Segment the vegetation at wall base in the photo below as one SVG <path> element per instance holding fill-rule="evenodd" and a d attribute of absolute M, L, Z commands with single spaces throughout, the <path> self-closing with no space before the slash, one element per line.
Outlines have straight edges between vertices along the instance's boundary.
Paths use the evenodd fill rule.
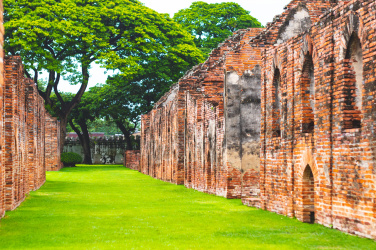
<path fill-rule="evenodd" d="M 121 166 L 108 165 L 96 166 L 79 165 L 75 168 L 65 168 L 57 172 L 47 172 L 47 183 L 39 190 L 31 193 L 24 203 L 14 211 L 6 212 L 6 217 L 0 220 L 0 249 L 318 249 L 376 249 L 376 242 L 350 235 L 319 225 L 304 224 L 294 219 L 242 205 L 240 200 L 229 200 L 160 181 Z"/>
<path fill-rule="evenodd" d="M 83 159 L 82 158 L 79 154 L 72 152 L 65 152 L 61 154 L 61 161 L 64 165 L 66 167 L 73 167 L 77 165 L 75 164 L 79 164 L 82 163 Z"/>

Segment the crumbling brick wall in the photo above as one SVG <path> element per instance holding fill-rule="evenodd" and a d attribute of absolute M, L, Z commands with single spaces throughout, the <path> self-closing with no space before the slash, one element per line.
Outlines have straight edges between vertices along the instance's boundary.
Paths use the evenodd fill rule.
<path fill-rule="evenodd" d="M 265 41 L 270 44 L 263 55 L 262 94 L 263 99 L 261 138 L 262 143 L 260 180 L 262 208 L 293 217 L 305 222 L 314 222 L 366 237 L 376 238 L 376 213 L 375 134 L 373 130 L 375 119 L 375 85 L 376 73 L 375 69 L 376 39 L 375 33 L 376 23 L 376 13 L 375 2 L 370 0 L 341 2 L 330 11 L 322 12 L 321 18 L 316 18 L 320 12 L 315 8 L 326 5 L 325 1 L 314 6 L 293 1 L 282 16 L 276 20 L 272 28 L 263 34 Z M 283 40 L 280 32 L 272 31 L 288 26 L 294 16 L 288 13 L 295 13 L 303 8 L 309 13 L 312 25 L 296 36 Z"/>
<path fill-rule="evenodd" d="M 154 177 L 206 192 L 232 198 L 244 198 L 244 203 L 296 218 L 302 221 L 318 223 L 363 236 L 376 239 L 376 140 L 374 130 L 375 117 L 376 41 L 376 4 L 373 0 L 339 1 L 313 0 L 309 1 L 293 0 L 286 7 L 284 13 L 275 17 L 265 30 L 250 29 L 245 31 L 239 31 L 213 51 L 206 62 L 193 68 L 161 99 L 151 112 L 142 117 L 141 171 Z M 166 170 L 176 174 L 167 179 Z M 170 148 L 177 148 L 177 154 L 170 154 Z M 170 99 L 173 88 L 178 93 Z M 178 180 L 175 176 L 184 177 Z"/>
<path fill-rule="evenodd" d="M 181 156 L 184 144 L 179 140 L 184 134 L 184 124 L 179 123 L 178 117 L 182 117 L 184 110 L 184 98 L 183 94 L 177 85 L 174 85 L 155 106 L 155 108 L 148 114 L 142 116 L 141 133 L 141 152 L 144 152 L 141 157 L 141 164 L 140 171 L 156 178 L 178 184 L 184 184 L 183 167 L 183 159 Z"/>
<path fill-rule="evenodd" d="M 3 131 L 3 115 L 0 115 L 0 218 L 4 215 L 5 211 L 5 201 L 4 203 L 5 197 L 5 169 L 3 161 L 3 154 L 4 144 L 3 135 L 1 131 Z M 3 101 L 4 78 L 4 54 L 3 49 L 4 41 L 4 37 L 3 14 L 3 7 L 2 0 L 0 0 L 0 111 L 4 110 Z"/>
<path fill-rule="evenodd" d="M 63 165 L 60 160 L 61 156 L 60 155 L 60 123 L 57 119 L 57 118 L 50 116 L 47 112 L 45 118 L 46 122 L 45 127 L 45 148 L 46 170 L 49 171 L 56 171 L 60 170 L 63 166 Z"/>
<path fill-rule="evenodd" d="M 124 154 L 124 161 L 123 165 L 128 168 L 135 170 L 140 171 L 140 150 L 126 150 Z"/>
<path fill-rule="evenodd" d="M 3 156 L 1 160 L 1 190 L 0 205 L 7 210 L 14 210 L 25 199 L 26 195 L 29 191 L 38 189 L 45 181 L 45 170 L 56 170 L 60 169 L 60 165 L 58 134 L 60 124 L 56 119 L 51 117 L 44 107 L 44 100 L 39 96 L 36 85 L 32 80 L 24 78 L 24 72 L 22 63 L 20 57 L 15 56 L 13 57 L 6 57 L 4 61 L 4 81 L 1 89 L 3 93 L 2 98 L 2 105 L 4 105 L 2 110 L 3 126 L 0 132 L 1 136 L 2 152 Z"/>
<path fill-rule="evenodd" d="M 224 160 L 231 159 L 235 157 L 225 157 L 230 153 L 224 149 L 225 141 L 229 143 L 237 139 L 230 136 L 230 130 L 225 129 L 225 118 L 226 109 L 224 99 L 226 92 L 224 88 L 225 80 L 224 72 L 226 63 L 226 55 L 235 50 L 227 66 L 239 69 L 242 75 L 244 71 L 251 72 L 255 66 L 261 64 L 255 62 L 260 59 L 259 50 L 253 54 L 254 58 L 244 62 L 238 61 L 246 55 L 237 52 L 241 46 L 245 45 L 250 39 L 260 33 L 263 29 L 249 29 L 247 30 L 240 30 L 211 52 L 209 59 L 204 63 L 197 66 L 191 70 L 161 98 L 150 113 L 142 116 L 141 129 L 141 172 L 148 174 L 156 178 L 178 184 L 183 184 L 190 188 L 231 198 L 239 198 L 243 195 L 248 196 L 255 187 L 252 179 L 252 174 L 247 173 L 244 179 L 240 168 L 235 171 Z M 248 88 L 248 96 L 244 92 L 244 106 L 255 102 L 259 106 L 260 87 L 251 86 L 250 82 L 243 79 L 244 90 Z M 257 149 L 250 157 L 256 167 L 260 166 Z M 243 113 L 237 112 L 227 115 L 236 116 L 246 124 L 247 119 L 240 116 L 246 114 L 244 109 Z M 259 136 L 254 136 L 252 139 L 257 148 Z M 258 92 L 255 99 L 249 98 L 254 91 Z M 255 112 L 259 122 L 260 112 Z M 244 159 L 248 157 L 252 154 L 244 154 Z M 240 133 L 241 126 L 236 126 Z M 259 77 L 259 73 L 255 72 L 255 76 Z M 259 125 L 256 121 L 256 131 Z M 241 160 L 243 156 L 236 155 Z M 253 185 L 251 189 L 248 184 Z"/>

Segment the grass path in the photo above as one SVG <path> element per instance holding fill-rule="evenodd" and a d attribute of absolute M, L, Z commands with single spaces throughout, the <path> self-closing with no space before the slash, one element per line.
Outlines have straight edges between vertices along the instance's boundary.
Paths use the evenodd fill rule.
<path fill-rule="evenodd" d="M 39 190 L 31 193 L 25 202 L 16 211 L 6 212 L 6 217 L 0 220 L 0 249 L 314 249 L 376 249 L 376 242 L 352 236 L 318 225 L 304 224 L 296 220 L 264 211 L 243 206 L 239 200 L 231 200 L 202 193 L 153 179 L 135 171 L 116 166 L 83 166 L 75 168 L 66 168 L 58 172 L 48 172 L 46 184 Z"/>

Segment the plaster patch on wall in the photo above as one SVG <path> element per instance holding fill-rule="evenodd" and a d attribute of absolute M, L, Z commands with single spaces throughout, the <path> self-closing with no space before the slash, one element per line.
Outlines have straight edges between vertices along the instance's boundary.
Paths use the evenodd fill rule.
<path fill-rule="evenodd" d="M 309 13 L 305 8 L 299 8 L 291 18 L 286 20 L 285 24 L 282 27 L 279 33 L 279 38 L 278 36 L 277 44 L 281 44 L 289 39 L 309 30 L 311 26 L 311 21 Z"/>
<path fill-rule="evenodd" d="M 239 84 L 239 80 L 240 78 L 238 74 L 236 73 L 238 72 L 232 71 L 227 73 L 226 82 L 227 85 L 235 85 Z"/>
<path fill-rule="evenodd" d="M 227 159 L 227 163 L 232 167 L 236 169 L 240 169 L 241 167 L 241 158 L 239 153 L 240 151 L 240 149 L 227 149 L 225 152 L 226 157 Z"/>
<path fill-rule="evenodd" d="M 324 163 L 324 167 L 322 168 L 324 168 L 324 172 L 327 183 L 330 183 L 330 179 L 329 168 L 326 163 L 325 165 Z"/>
<path fill-rule="evenodd" d="M 243 144 L 242 167 L 241 167 L 243 171 L 248 171 L 246 170 L 252 169 L 258 171 L 260 170 L 260 143 L 258 142 L 250 142 Z"/>

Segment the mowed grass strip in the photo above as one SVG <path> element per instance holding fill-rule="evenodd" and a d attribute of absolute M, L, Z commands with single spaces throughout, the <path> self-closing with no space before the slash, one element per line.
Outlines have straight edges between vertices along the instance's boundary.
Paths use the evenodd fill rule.
<path fill-rule="evenodd" d="M 318 225 L 305 224 L 296 220 L 265 211 L 243 206 L 239 200 L 231 200 L 202 193 L 157 180 L 132 170 L 119 166 L 82 166 L 75 168 L 65 168 L 58 172 L 47 172 L 47 183 L 39 190 L 31 193 L 27 199 L 16 211 L 8 212 L 0 222 L 0 249 L 7 249 L 316 249 L 376 249 L 376 242 L 371 240 L 345 234 L 341 232 Z"/>

